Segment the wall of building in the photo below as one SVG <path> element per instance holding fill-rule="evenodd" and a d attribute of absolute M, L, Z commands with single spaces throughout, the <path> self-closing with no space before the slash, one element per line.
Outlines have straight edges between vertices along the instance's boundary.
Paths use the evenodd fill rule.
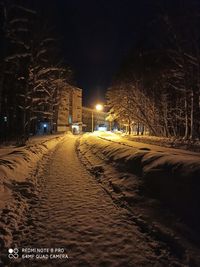
<path fill-rule="evenodd" d="M 109 115 L 106 112 L 98 111 L 86 107 L 82 107 L 82 113 L 83 131 L 86 132 L 91 132 L 92 130 L 92 111 L 93 113 L 93 118 L 94 126 L 94 130 L 98 130 L 98 126 L 101 125 L 106 125 L 108 130 L 108 122 L 106 121 L 106 117 Z"/>
<path fill-rule="evenodd" d="M 73 88 L 72 93 L 72 114 L 71 112 L 72 118 L 72 123 L 81 123 L 82 121 L 82 90 L 78 88 Z"/>
<path fill-rule="evenodd" d="M 69 130 L 69 114 L 70 110 L 69 105 L 70 92 L 70 88 L 68 86 L 61 91 L 60 102 L 60 104 L 58 108 L 57 127 L 57 131 L 60 132 L 64 132 L 68 130 Z"/>
<path fill-rule="evenodd" d="M 75 126 L 76 130 L 78 125 L 78 132 L 82 132 L 82 89 L 72 86 L 68 85 L 67 88 L 62 91 L 61 95 L 61 99 L 58 111 L 57 126 L 57 131 L 60 132 L 64 132 L 69 130 L 73 131 L 73 125 L 77 126 L 76 127 Z"/>

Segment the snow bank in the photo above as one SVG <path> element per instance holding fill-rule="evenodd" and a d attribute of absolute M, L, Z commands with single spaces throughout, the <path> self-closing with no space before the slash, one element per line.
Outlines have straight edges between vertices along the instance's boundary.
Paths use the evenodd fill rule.
<path fill-rule="evenodd" d="M 80 144 L 86 151 L 89 150 L 94 154 L 100 154 L 102 158 L 124 172 L 129 172 L 135 174 L 143 179 L 145 193 L 160 199 L 169 205 L 180 214 L 185 217 L 190 222 L 196 222 L 196 226 L 200 221 L 199 209 L 200 201 L 200 157 L 188 154 L 172 154 L 166 150 L 164 152 L 153 151 L 147 148 L 149 147 L 143 148 L 125 146 L 118 143 L 107 141 L 91 135 L 86 135 L 81 138 Z"/>
<path fill-rule="evenodd" d="M 13 245 L 13 240 L 15 232 L 19 231 L 20 225 L 23 225 L 23 218 L 25 213 L 28 208 L 28 201 L 37 201 L 37 194 L 35 189 L 37 182 L 33 180 L 34 175 L 32 175 L 37 169 L 37 164 L 42 157 L 49 151 L 53 149 L 64 137 L 63 136 L 57 136 L 48 140 L 41 140 L 30 144 L 24 147 L 16 148 L 8 148 L 5 155 L 5 148 L 3 152 L 4 153 L 0 153 L 0 250 L 6 247 L 9 247 Z"/>
<path fill-rule="evenodd" d="M 186 149 L 191 151 L 200 152 L 200 141 L 198 140 L 188 140 L 173 138 L 160 137 L 143 135 L 144 136 L 125 135 L 124 138 L 131 141 L 140 142 L 148 144 L 164 146 L 165 147 L 169 147 L 182 149 Z"/>
<path fill-rule="evenodd" d="M 13 150 L 6 154 L 0 155 L 0 184 L 5 183 L 9 180 L 24 181 L 27 177 L 27 176 L 32 169 L 34 165 L 41 157 L 44 154 L 50 149 L 52 149 L 63 136 L 59 136 L 51 139 L 34 144 L 31 144 L 27 146 L 13 149 Z"/>

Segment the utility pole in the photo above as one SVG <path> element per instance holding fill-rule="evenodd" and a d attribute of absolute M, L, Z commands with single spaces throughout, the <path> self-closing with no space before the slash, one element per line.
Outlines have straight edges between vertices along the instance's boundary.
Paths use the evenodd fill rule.
<path fill-rule="evenodd" d="M 97 112 L 100 111 L 102 111 L 103 107 L 103 105 L 101 104 L 97 104 L 95 107 Z M 92 132 L 94 132 L 94 111 L 92 108 Z"/>
<path fill-rule="evenodd" d="M 94 130 L 94 118 L 93 109 L 92 112 L 92 133 Z"/>

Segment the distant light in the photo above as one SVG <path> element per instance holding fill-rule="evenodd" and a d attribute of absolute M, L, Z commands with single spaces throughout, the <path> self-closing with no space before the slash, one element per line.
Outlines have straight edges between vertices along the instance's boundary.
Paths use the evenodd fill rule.
<path fill-rule="evenodd" d="M 99 104 L 96 105 L 96 110 L 100 111 L 103 110 L 103 105 Z"/>
<path fill-rule="evenodd" d="M 98 131 L 107 131 L 107 126 L 103 125 L 99 125 L 101 126 L 98 126 Z"/>
<path fill-rule="evenodd" d="M 45 129 L 47 126 L 47 124 L 42 125 L 44 126 Z"/>
<path fill-rule="evenodd" d="M 7 122 L 7 116 L 4 117 L 4 122 Z"/>
<path fill-rule="evenodd" d="M 80 130 L 79 125 L 73 124 L 72 125 L 72 133 L 75 134 L 79 134 L 80 132 Z"/>

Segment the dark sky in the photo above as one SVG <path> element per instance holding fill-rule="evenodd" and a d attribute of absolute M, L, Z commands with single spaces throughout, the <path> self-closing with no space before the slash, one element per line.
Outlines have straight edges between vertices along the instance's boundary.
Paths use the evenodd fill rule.
<path fill-rule="evenodd" d="M 61 48 L 63 61 L 70 64 L 75 73 L 75 79 L 79 87 L 83 89 L 83 99 L 84 105 L 89 105 L 100 100 L 104 101 L 105 92 L 111 81 L 113 76 L 118 69 L 122 60 L 136 43 L 145 30 L 147 24 L 151 21 L 153 12 L 153 7 L 150 0 L 143 1 L 129 0 L 50 0 L 47 2 L 43 1 L 38 1 L 39 7 L 45 9 L 42 11 L 51 15 L 51 19 L 61 39 Z M 42 2 L 44 7 L 40 6 Z"/>

